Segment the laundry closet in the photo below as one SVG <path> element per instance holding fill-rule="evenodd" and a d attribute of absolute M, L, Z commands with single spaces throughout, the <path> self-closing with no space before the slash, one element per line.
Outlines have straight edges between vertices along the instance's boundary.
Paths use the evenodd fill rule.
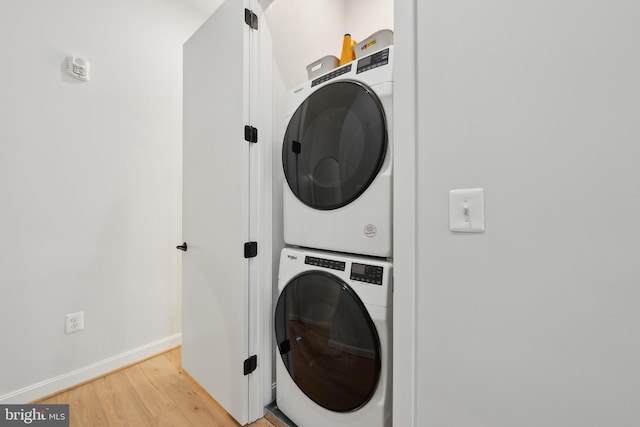
<path fill-rule="evenodd" d="M 391 426 L 392 295 L 393 261 L 392 233 L 393 51 L 393 2 L 356 0 L 309 1 L 277 0 L 270 2 L 227 0 L 184 45 L 183 243 L 177 246 L 183 254 L 183 366 L 242 425 L 263 416 L 265 405 L 276 403 L 281 412 L 299 425 Z M 356 43 L 367 39 L 355 60 L 317 71 L 307 66 L 330 55 L 339 58 L 347 32 Z"/>

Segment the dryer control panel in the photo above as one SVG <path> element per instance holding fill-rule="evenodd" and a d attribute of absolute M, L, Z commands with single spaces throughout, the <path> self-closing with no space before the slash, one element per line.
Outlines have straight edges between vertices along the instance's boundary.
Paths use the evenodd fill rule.
<path fill-rule="evenodd" d="M 352 69 L 352 65 L 350 64 L 317 78 L 312 81 L 311 86 L 312 87 L 330 80 L 344 74 L 349 73 Z"/>
<path fill-rule="evenodd" d="M 357 61 L 357 74 L 385 65 L 389 64 L 389 49 L 387 48 Z"/>
<path fill-rule="evenodd" d="M 383 267 L 363 264 L 356 263 L 352 263 L 351 267 L 350 278 L 352 280 L 379 285 L 382 285 Z"/>

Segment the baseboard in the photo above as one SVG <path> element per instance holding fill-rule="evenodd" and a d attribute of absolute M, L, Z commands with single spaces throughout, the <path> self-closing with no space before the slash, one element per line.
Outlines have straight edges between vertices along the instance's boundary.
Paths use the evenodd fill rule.
<path fill-rule="evenodd" d="M 109 358 L 41 382 L 34 384 L 4 395 L 0 396 L 0 404 L 22 404 L 34 401 L 88 381 L 119 369 L 124 366 L 132 364 L 177 346 L 181 345 L 181 332 Z"/>

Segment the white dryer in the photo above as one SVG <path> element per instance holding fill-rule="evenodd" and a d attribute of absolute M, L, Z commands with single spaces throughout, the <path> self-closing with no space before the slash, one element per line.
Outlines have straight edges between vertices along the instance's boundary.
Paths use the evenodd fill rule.
<path fill-rule="evenodd" d="M 276 400 L 278 409 L 300 427 L 350 426 L 355 427 L 391 427 L 391 397 L 392 383 L 390 375 L 392 363 L 392 265 L 384 260 L 293 248 L 284 248 L 281 254 L 278 286 L 279 296 L 275 312 L 275 333 L 277 342 L 276 367 Z"/>
<path fill-rule="evenodd" d="M 304 84 L 289 93 L 286 119 L 288 124 L 282 145 L 282 158 L 285 180 L 283 192 L 284 224 L 284 241 L 290 245 L 381 257 L 392 257 L 392 147 L 393 45 L 354 61 Z"/>

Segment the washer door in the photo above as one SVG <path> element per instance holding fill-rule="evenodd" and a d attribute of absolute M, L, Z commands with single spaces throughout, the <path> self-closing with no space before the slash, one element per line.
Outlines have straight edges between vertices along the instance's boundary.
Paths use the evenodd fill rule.
<path fill-rule="evenodd" d="M 289 186 L 298 199 L 314 209 L 327 210 L 339 208 L 348 204 L 360 196 L 374 180 L 383 163 L 387 148 L 387 133 L 384 110 L 377 96 L 366 85 L 353 81 L 340 81 L 325 85 L 310 95 L 293 114 L 285 134 L 282 154 L 284 173 Z"/>
<path fill-rule="evenodd" d="M 375 326 L 362 301 L 348 285 L 334 275 L 319 271 L 309 271 L 301 274 L 292 279 L 283 290 L 277 304 L 275 314 L 275 330 L 278 347 L 284 364 L 294 382 L 312 401 L 329 410 L 339 412 L 354 411 L 367 403 L 374 394 L 381 372 L 380 343 Z"/>

